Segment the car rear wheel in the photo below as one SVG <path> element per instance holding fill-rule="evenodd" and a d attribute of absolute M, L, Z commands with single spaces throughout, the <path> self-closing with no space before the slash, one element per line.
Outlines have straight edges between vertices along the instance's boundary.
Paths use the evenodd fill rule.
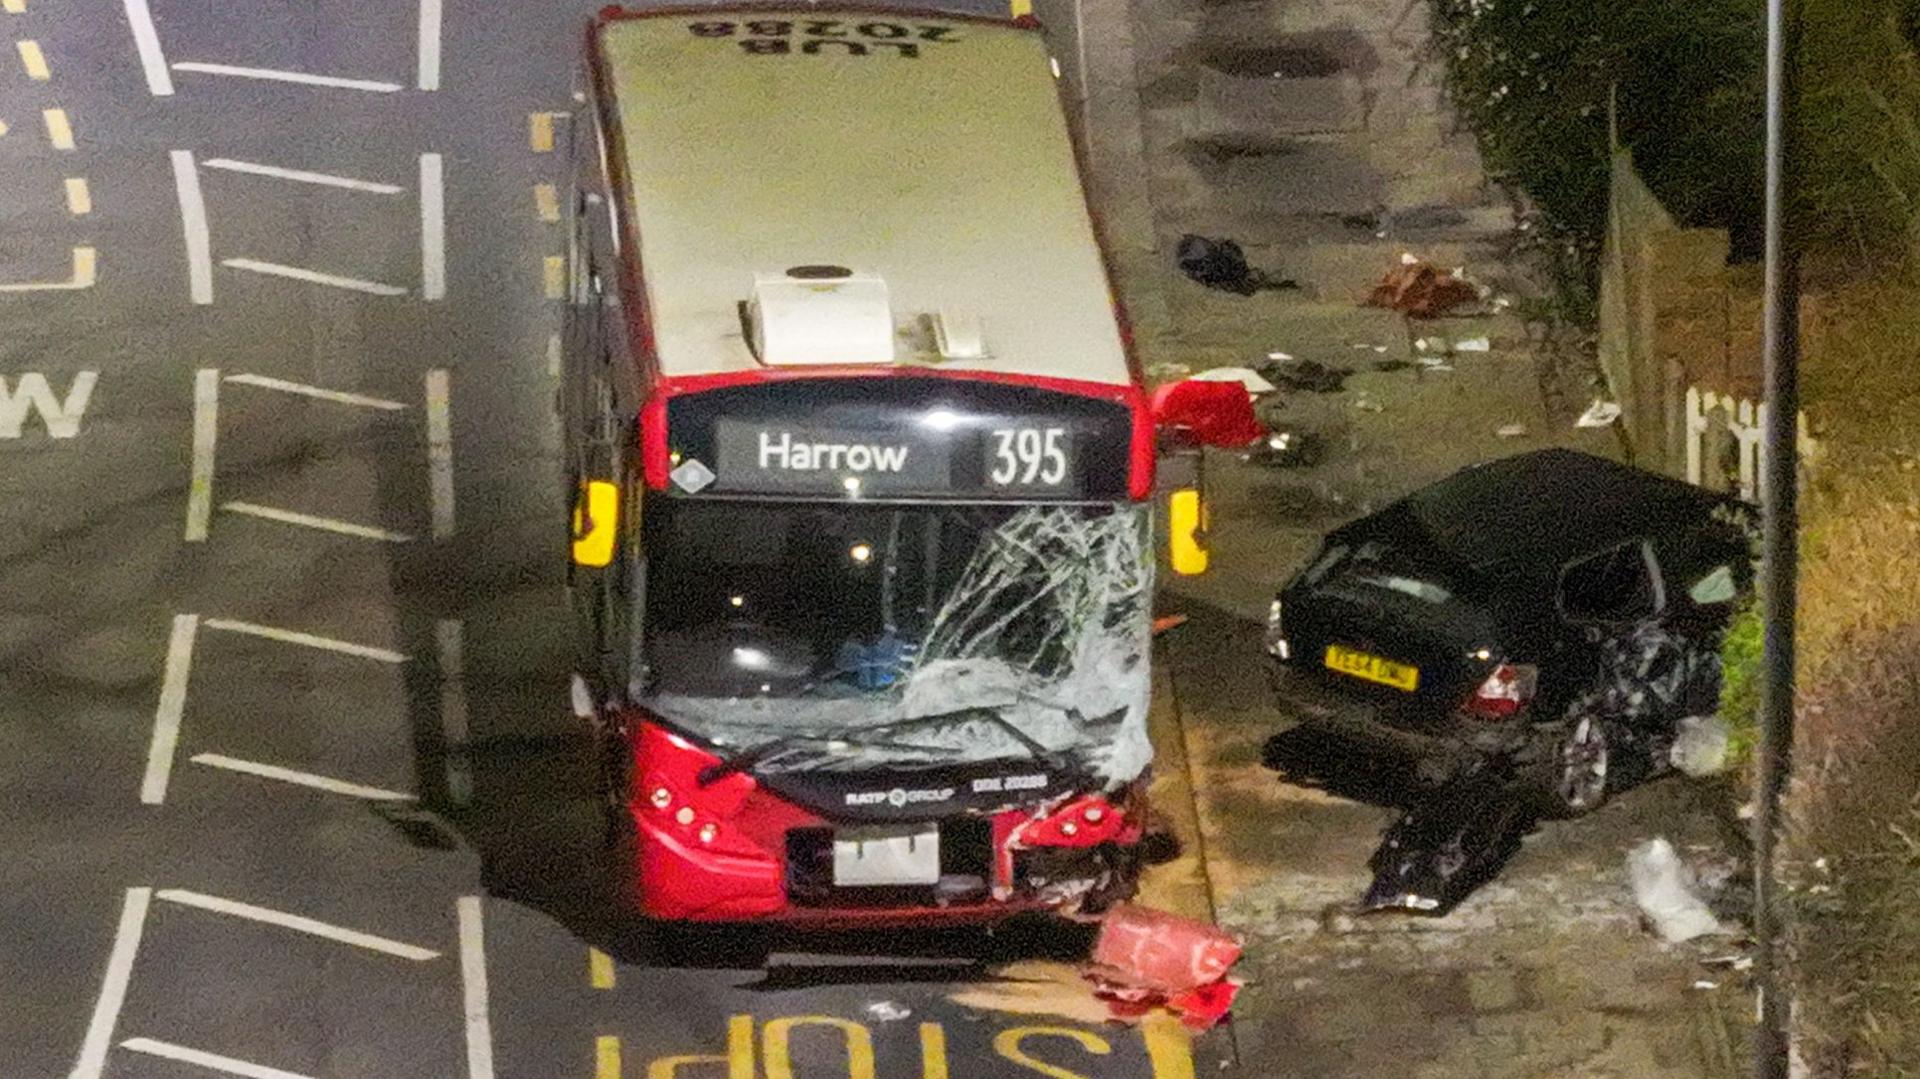
<path fill-rule="evenodd" d="M 1589 813 L 1603 805 L 1609 793 L 1610 742 L 1605 723 L 1592 715 L 1576 715 L 1539 733 L 1528 754 L 1534 796 L 1543 815 L 1569 819 Z"/>

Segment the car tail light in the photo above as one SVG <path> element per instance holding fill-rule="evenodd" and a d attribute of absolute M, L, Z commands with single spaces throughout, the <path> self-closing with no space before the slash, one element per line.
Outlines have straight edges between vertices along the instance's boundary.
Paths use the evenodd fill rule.
<path fill-rule="evenodd" d="M 1466 711 L 1477 718 L 1502 719 L 1516 714 L 1533 698 L 1537 685 L 1537 668 L 1530 665 L 1500 663 L 1467 701 Z"/>

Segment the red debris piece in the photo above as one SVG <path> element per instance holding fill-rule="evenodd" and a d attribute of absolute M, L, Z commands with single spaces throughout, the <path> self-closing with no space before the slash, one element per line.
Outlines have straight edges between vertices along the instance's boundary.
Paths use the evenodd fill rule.
<path fill-rule="evenodd" d="M 1189 620 L 1189 616 L 1182 614 L 1156 617 L 1152 624 L 1152 634 L 1156 636 L 1186 624 Z"/>
<path fill-rule="evenodd" d="M 1165 427 L 1183 427 L 1204 445 L 1238 449 L 1269 434 L 1254 414 L 1248 392 L 1242 383 L 1188 379 L 1157 387 L 1152 395 L 1151 410 L 1156 424 Z"/>
<path fill-rule="evenodd" d="M 1465 303 L 1477 301 L 1481 296 L 1474 285 L 1425 261 L 1415 260 L 1396 267 L 1385 276 L 1368 297 L 1367 305 L 1392 309 L 1415 318 L 1436 318 Z"/>
<path fill-rule="evenodd" d="M 1124 1021 L 1135 1019 L 1160 1006 L 1171 1010 L 1193 1029 L 1208 1029 L 1226 1016 L 1240 984 L 1226 975 L 1242 953 L 1241 942 L 1217 927 L 1162 911 L 1122 903 L 1107 912 L 1086 975 L 1115 1018 Z"/>

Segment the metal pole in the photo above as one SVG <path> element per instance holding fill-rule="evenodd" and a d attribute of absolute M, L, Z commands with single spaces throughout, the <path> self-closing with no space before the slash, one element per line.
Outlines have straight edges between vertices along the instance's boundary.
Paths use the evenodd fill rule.
<path fill-rule="evenodd" d="M 1764 627 L 1759 709 L 1760 734 L 1753 823 L 1755 889 L 1754 919 L 1759 1017 L 1754 1039 L 1756 1079 L 1786 1079 L 1789 1073 L 1790 1000 L 1783 978 L 1780 918 L 1775 907 L 1774 867 L 1780 796 L 1791 765 L 1794 724 L 1794 645 L 1797 555 L 1797 494 L 1798 338 L 1799 262 L 1787 220 L 1791 205 L 1798 18 L 1795 0 L 1767 0 L 1765 244 L 1765 403 L 1761 609 Z"/>

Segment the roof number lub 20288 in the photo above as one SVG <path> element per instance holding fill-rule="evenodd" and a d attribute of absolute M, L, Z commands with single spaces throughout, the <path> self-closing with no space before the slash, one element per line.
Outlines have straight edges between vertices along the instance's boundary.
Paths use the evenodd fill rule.
<path fill-rule="evenodd" d="M 889 50 L 901 57 L 918 58 L 921 42 L 950 43 L 957 40 L 952 26 L 879 22 L 850 23 L 842 20 L 796 20 L 769 19 L 744 21 L 705 21 L 689 23 L 689 31 L 698 38 L 735 38 L 743 51 L 750 55 L 818 55 L 839 53 L 851 56 L 868 56 L 876 50 Z"/>

